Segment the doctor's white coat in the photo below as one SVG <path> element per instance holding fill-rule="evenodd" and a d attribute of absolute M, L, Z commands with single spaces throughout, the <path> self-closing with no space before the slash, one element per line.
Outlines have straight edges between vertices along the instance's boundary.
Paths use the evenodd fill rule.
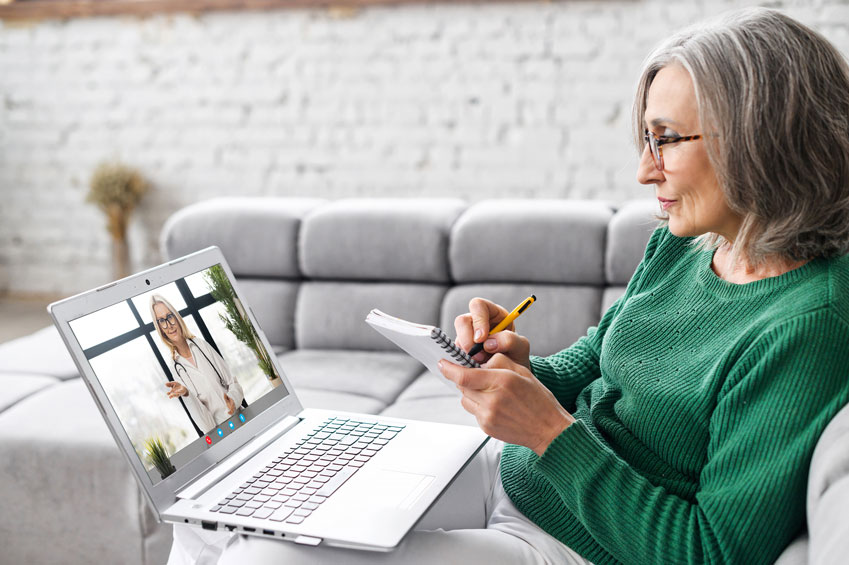
<path fill-rule="evenodd" d="M 188 391 L 188 395 L 182 397 L 190 414 L 199 428 L 204 432 L 208 432 L 232 416 L 228 411 L 224 398 L 225 394 L 231 398 L 237 409 L 241 405 L 244 395 L 242 387 L 232 375 L 226 362 L 210 345 L 201 338 L 196 337 L 188 341 L 197 368 L 188 360 L 177 353 L 174 362 L 174 380 L 184 385 Z"/>

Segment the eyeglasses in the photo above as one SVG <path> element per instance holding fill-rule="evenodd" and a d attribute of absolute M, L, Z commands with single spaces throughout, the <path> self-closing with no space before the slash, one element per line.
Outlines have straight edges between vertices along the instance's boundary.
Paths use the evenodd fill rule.
<path fill-rule="evenodd" d="M 648 145 L 656 167 L 660 171 L 664 171 L 664 164 L 662 150 L 662 146 L 666 144 L 698 140 L 702 138 L 702 135 L 680 136 L 658 136 L 647 129 L 644 132 L 644 140 Z"/>
<path fill-rule="evenodd" d="M 157 318 L 157 321 L 161 329 L 167 329 L 168 325 L 173 326 L 177 325 L 177 320 L 173 313 L 169 313 L 166 317 L 162 318 Z"/>

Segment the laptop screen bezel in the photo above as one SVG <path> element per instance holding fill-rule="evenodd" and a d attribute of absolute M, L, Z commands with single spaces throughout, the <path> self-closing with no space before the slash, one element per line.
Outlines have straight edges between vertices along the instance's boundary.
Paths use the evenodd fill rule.
<path fill-rule="evenodd" d="M 48 308 L 56 326 L 110 430 L 129 463 L 137 480 L 157 513 L 157 518 L 161 520 L 161 513 L 176 501 L 176 493 L 207 471 L 242 447 L 253 438 L 285 417 L 301 413 L 303 408 L 286 374 L 280 367 L 275 355 L 271 355 L 271 360 L 288 394 L 189 462 L 161 481 L 154 484 L 134 448 L 114 408 L 88 361 L 70 326 L 70 322 L 84 316 L 217 265 L 221 265 L 225 272 L 267 351 L 273 351 L 238 285 L 237 281 L 219 248 L 210 247 L 121 280 L 52 304 Z"/>

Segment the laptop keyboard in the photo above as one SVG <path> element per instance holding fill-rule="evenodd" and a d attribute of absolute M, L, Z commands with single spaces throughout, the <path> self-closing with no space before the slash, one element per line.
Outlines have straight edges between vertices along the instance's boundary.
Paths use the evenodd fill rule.
<path fill-rule="evenodd" d="M 216 512 L 256 518 L 291 524 L 300 524 L 329 497 L 402 430 L 404 426 L 389 425 L 332 416 L 236 489 L 210 510 Z"/>

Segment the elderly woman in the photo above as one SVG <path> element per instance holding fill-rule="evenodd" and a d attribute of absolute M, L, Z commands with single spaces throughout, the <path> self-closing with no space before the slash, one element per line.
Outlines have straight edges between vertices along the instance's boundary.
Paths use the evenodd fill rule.
<path fill-rule="evenodd" d="M 663 219 L 624 295 L 572 346 L 548 358 L 530 357 L 530 342 L 511 330 L 488 336 L 489 329 L 508 313 L 488 300 L 475 299 L 455 324 L 461 346 L 484 342 L 480 370 L 444 363 L 441 371 L 463 392 L 462 405 L 496 441 L 484 456 L 481 494 L 486 519 L 461 529 L 413 532 L 393 554 L 382 555 L 322 548 L 300 548 L 271 541 L 239 539 L 225 551 L 226 562 L 470 563 L 771 563 L 805 527 L 806 475 L 814 447 L 826 424 L 849 399 L 849 213 L 849 69 L 839 53 L 819 35 L 780 13 L 761 9 L 738 12 L 713 25 L 696 27 L 669 39 L 651 55 L 640 78 L 633 124 L 642 154 L 637 180 L 654 188 Z M 441 503 L 460 509 L 469 504 L 467 496 Z"/>
<path fill-rule="evenodd" d="M 183 398 L 189 413 L 197 426 L 204 432 L 210 431 L 233 415 L 243 400 L 244 394 L 242 387 L 232 375 L 226 362 L 206 341 L 191 334 L 179 312 L 161 295 L 152 295 L 150 302 L 151 315 L 160 338 L 170 350 L 173 364 L 173 380 L 166 383 L 168 399 Z"/>

